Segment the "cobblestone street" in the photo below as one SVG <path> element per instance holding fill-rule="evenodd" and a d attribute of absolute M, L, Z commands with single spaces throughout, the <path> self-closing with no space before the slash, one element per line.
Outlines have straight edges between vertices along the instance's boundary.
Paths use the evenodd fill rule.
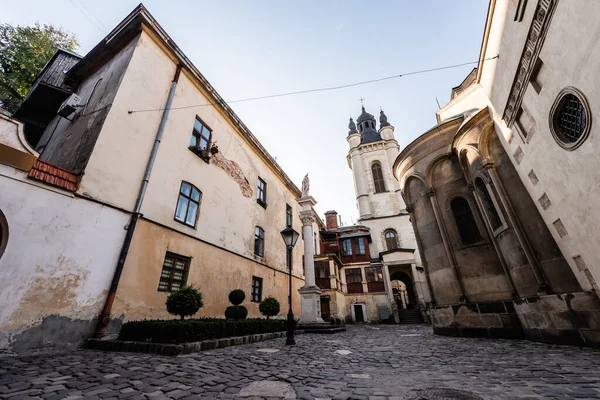
<path fill-rule="evenodd" d="M 600 351 L 595 349 L 548 345 L 522 341 L 453 338 L 434 336 L 429 326 L 351 326 L 346 333 L 334 335 L 299 335 L 296 347 L 286 347 L 282 339 L 176 357 L 126 353 L 108 353 L 82 350 L 71 353 L 0 358 L 0 399 L 34 398 L 55 399 L 67 397 L 153 399 L 170 398 L 227 398 L 374 399 L 467 399 L 600 398 Z M 442 394 L 440 389 L 453 389 L 454 397 L 435 397 Z"/>

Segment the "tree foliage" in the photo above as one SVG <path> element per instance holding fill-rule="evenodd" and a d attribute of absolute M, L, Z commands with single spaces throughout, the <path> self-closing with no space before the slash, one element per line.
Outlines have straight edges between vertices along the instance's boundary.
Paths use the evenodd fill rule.
<path fill-rule="evenodd" d="M 10 112 L 14 112 L 27 94 L 36 77 L 59 47 L 71 51 L 75 51 L 79 45 L 75 36 L 59 27 L 48 25 L 41 26 L 38 22 L 32 26 L 16 26 L 0 23 L 0 105 Z"/>
<path fill-rule="evenodd" d="M 280 311 L 280 304 L 277 299 L 273 298 L 274 297 L 269 296 L 262 301 L 259 306 L 259 311 L 268 318 L 272 316 L 276 316 Z"/>
<path fill-rule="evenodd" d="M 166 305 L 167 311 L 171 314 L 180 316 L 181 320 L 183 320 L 185 316 L 190 316 L 195 314 L 203 305 L 202 294 L 199 290 L 192 286 L 185 286 L 174 292 L 169 295 L 166 301 Z"/>
<path fill-rule="evenodd" d="M 239 305 L 243 302 L 245 298 L 245 294 L 243 290 L 239 289 L 236 289 L 230 292 L 228 297 L 230 302 L 234 305 Z"/>

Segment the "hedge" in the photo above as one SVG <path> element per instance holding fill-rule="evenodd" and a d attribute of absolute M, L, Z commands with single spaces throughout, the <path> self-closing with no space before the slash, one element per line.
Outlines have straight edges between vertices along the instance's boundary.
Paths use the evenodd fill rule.
<path fill-rule="evenodd" d="M 121 329 L 117 340 L 162 343 L 182 343 L 239 336 L 286 331 L 288 321 L 280 319 L 255 319 L 233 320 L 214 318 L 198 318 L 200 319 L 176 320 L 146 320 L 126 322 Z"/>

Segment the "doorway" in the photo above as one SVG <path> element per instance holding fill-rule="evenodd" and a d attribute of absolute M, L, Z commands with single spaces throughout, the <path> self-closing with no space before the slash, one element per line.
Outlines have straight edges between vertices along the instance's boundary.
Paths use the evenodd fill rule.
<path fill-rule="evenodd" d="M 354 318 L 355 322 L 365 322 L 364 314 L 363 311 L 363 307 L 365 306 L 358 304 L 354 304 L 356 305 L 353 305 L 354 314 Z"/>
<path fill-rule="evenodd" d="M 320 304 L 321 302 L 321 317 L 325 320 L 331 319 L 330 318 L 330 299 L 327 295 L 327 297 L 321 297 Z"/>
<path fill-rule="evenodd" d="M 390 274 L 390 279 L 393 283 L 395 281 L 401 284 L 396 285 L 392 284 L 392 290 L 394 294 L 394 297 L 400 309 L 411 309 L 416 308 L 417 304 L 413 283 L 411 277 L 403 271 L 396 271 Z"/>

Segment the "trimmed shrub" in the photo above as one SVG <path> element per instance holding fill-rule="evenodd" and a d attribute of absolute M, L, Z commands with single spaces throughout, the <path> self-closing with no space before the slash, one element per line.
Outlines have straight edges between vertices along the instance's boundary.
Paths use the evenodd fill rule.
<path fill-rule="evenodd" d="M 287 321 L 278 319 L 261 319 L 263 318 L 238 320 L 211 318 L 199 318 L 184 320 L 147 320 L 126 322 L 121 329 L 118 340 L 160 343 L 182 343 L 239 336 L 286 331 Z"/>
<path fill-rule="evenodd" d="M 274 297 L 269 296 L 262 301 L 259 305 L 259 311 L 269 319 L 272 316 L 276 316 L 280 311 L 280 304 L 277 299 L 273 298 Z"/>
<path fill-rule="evenodd" d="M 228 306 L 225 312 L 225 316 L 227 319 L 238 320 L 242 320 L 246 318 L 248 314 L 248 311 L 245 306 L 235 305 L 233 306 Z"/>
<path fill-rule="evenodd" d="M 230 302 L 235 306 L 237 306 L 241 304 L 244 300 L 245 299 L 245 295 L 244 291 L 240 289 L 237 289 L 230 292 L 228 297 Z"/>
<path fill-rule="evenodd" d="M 183 320 L 185 316 L 189 316 L 193 315 L 203 306 L 202 293 L 192 285 L 183 287 L 169 295 L 166 301 L 166 305 L 167 311 L 171 314 L 179 316 Z"/>

